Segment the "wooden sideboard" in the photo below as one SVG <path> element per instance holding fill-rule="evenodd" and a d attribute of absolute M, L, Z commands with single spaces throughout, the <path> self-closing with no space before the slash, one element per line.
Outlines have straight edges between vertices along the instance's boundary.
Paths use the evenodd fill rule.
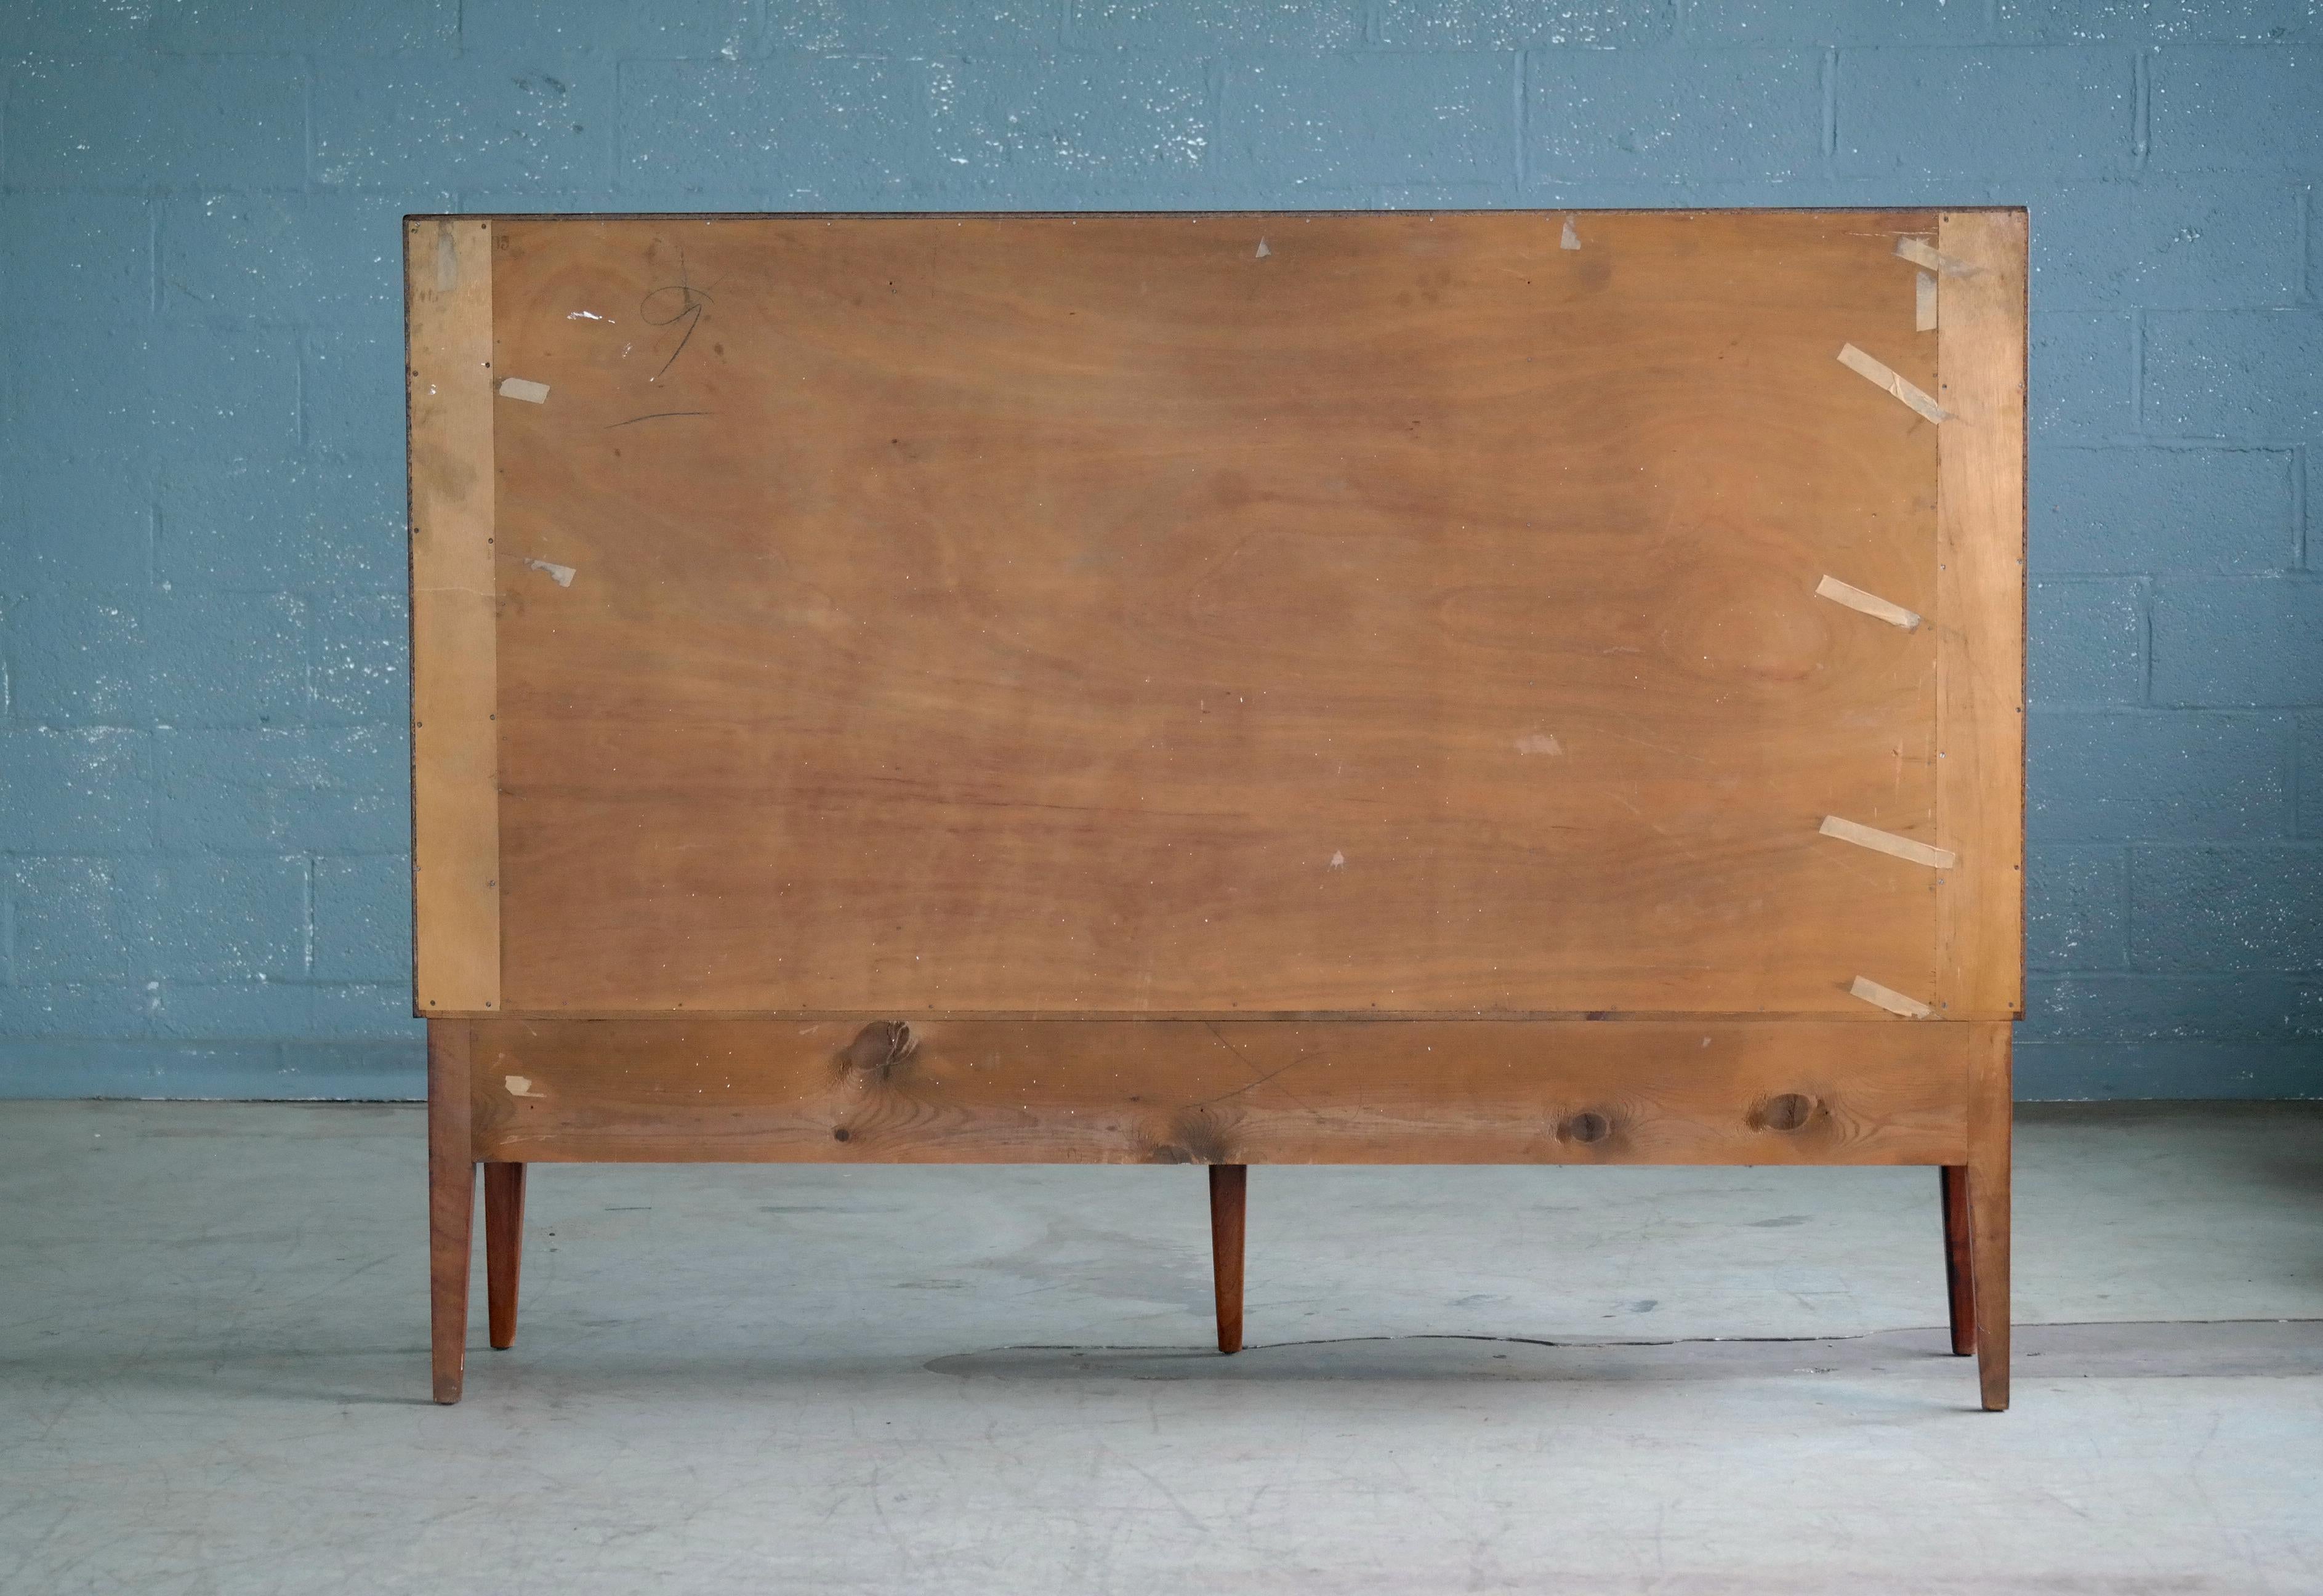
<path fill-rule="evenodd" d="M 1243 1173 L 1251 1163 L 1916 1164 L 1939 1169 L 1954 1351 L 1979 1354 L 1983 1406 L 2007 1403 L 2010 1028 L 2021 1004 L 2025 216 L 1979 211 L 418 217 L 407 223 L 417 1011 L 428 1021 L 435 1395 L 461 1394 L 475 1166 L 483 1165 L 491 1344 L 513 1338 L 526 1166 L 570 1160 L 1161 1161 L 1209 1167 L 1222 1349 L 1240 1345 Z"/>

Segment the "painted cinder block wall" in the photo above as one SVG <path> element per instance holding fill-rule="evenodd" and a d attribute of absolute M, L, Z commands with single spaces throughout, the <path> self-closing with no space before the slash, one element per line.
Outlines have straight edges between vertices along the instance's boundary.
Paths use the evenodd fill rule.
<path fill-rule="evenodd" d="M 2025 203 L 2034 213 L 2029 991 L 2019 1089 L 2026 1097 L 2323 1095 L 2323 589 L 2308 545 L 2323 424 L 2323 13 L 2300 0 L 7 0 L 0 9 L 0 326 L 6 386 L 0 455 L 0 1095 L 412 1096 L 422 1081 L 409 996 L 399 217 L 436 210 L 1602 206 Z"/>

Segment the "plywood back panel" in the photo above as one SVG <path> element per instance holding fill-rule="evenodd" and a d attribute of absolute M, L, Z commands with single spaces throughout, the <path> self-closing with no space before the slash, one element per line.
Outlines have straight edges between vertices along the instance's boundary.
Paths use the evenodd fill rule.
<path fill-rule="evenodd" d="M 1825 818 L 1936 846 L 1938 425 L 1837 358 L 1851 344 L 1920 390 L 1938 389 L 1937 335 L 1915 328 L 1915 271 L 1896 242 L 1938 235 L 1931 212 L 1538 215 L 500 219 L 493 224 L 493 374 L 520 386 L 493 403 L 502 1007 L 561 1013 L 918 1011 L 1002 1014 L 1780 1013 L 1892 1018 L 1850 991 L 1860 977 L 1917 1001 L 1937 996 L 1938 886 L 1929 864 L 1823 832 Z M 1935 622 L 1909 628 L 1816 592 L 1826 577 Z"/>

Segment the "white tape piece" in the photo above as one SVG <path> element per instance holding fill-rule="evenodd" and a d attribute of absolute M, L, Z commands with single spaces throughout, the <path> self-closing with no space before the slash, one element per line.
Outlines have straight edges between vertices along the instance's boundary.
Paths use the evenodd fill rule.
<path fill-rule="evenodd" d="M 1936 330 L 1938 323 L 1938 280 L 1933 273 L 1923 271 L 1915 273 L 1914 326 L 1915 331 L 1925 332 Z"/>
<path fill-rule="evenodd" d="M 1899 1016 L 1914 1019 L 1927 1019 L 1933 1012 L 1930 1005 L 1862 977 L 1855 977 L 1849 990 L 1851 995 Z"/>
<path fill-rule="evenodd" d="M 1853 843 L 1901 859 L 1937 868 L 1950 868 L 1959 861 L 1955 851 L 1942 848 L 1835 816 L 1826 816 L 1818 830 L 1821 835 Z"/>
<path fill-rule="evenodd" d="M 520 1075 L 504 1076 L 504 1087 L 510 1096 L 517 1097 L 544 1097 L 546 1094 L 534 1090 L 531 1080 L 528 1078 Z"/>
<path fill-rule="evenodd" d="M 1256 249 L 1254 258 L 1259 259 L 1269 258 L 1272 252 L 1266 240 L 1262 237 L 1259 240 Z"/>
<path fill-rule="evenodd" d="M 1924 619 L 1917 613 L 1827 574 L 1817 584 L 1815 594 L 1907 630 L 1914 630 Z"/>
<path fill-rule="evenodd" d="M 451 292 L 457 289 L 460 276 L 458 253 L 451 222 L 447 220 L 438 223 L 436 253 L 436 285 L 438 292 Z"/>
<path fill-rule="evenodd" d="M 510 377 L 503 380 L 499 386 L 498 391 L 501 397 L 535 403 L 545 403 L 550 390 L 548 384 L 519 378 Z"/>
<path fill-rule="evenodd" d="M 1579 251 L 1582 247 L 1572 216 L 1567 216 L 1564 220 L 1559 246 L 1562 251 Z"/>
<path fill-rule="evenodd" d="M 1896 255 L 1929 271 L 1960 276 L 1975 275 L 1977 269 L 1967 261 L 1944 254 L 1923 240 L 1906 237 L 1899 240 L 1895 250 Z"/>
<path fill-rule="evenodd" d="M 546 575 L 561 587 L 570 588 L 577 573 L 577 568 L 527 556 L 522 562 L 526 566 Z"/>
<path fill-rule="evenodd" d="M 1839 361 L 1932 422 L 1942 423 L 1951 417 L 1933 397 L 1864 351 L 1850 344 L 1844 344 L 1838 356 Z"/>

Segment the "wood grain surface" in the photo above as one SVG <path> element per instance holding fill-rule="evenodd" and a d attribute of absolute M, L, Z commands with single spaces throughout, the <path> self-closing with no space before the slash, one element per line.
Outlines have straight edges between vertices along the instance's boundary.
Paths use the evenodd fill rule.
<path fill-rule="evenodd" d="M 2026 308 L 2026 216 L 2022 211 L 1946 212 L 1940 220 L 1941 252 L 1959 268 L 1944 275 L 1939 299 L 1940 399 L 1956 417 L 1943 426 L 1940 445 L 1937 833 L 1960 859 L 1943 872 L 1938 889 L 1938 1012 L 1947 1018 L 2019 1017 L 2023 1011 L 2023 929 Z"/>
<path fill-rule="evenodd" d="M 1914 330 L 1914 270 L 1895 243 L 1937 231 L 1932 212 L 1593 214 L 1561 249 L 1562 215 L 497 220 L 493 228 L 494 371 L 549 390 L 495 408 L 503 1010 L 1483 1014 L 1667 1011 L 1823 1013 L 1902 1029 L 1847 993 L 1858 975 L 1920 998 L 1936 990 L 1936 891 L 1927 868 L 1817 835 L 1826 814 L 1934 844 L 1937 640 L 1814 596 L 1824 576 L 1937 616 L 1937 427 L 1838 362 L 1849 343 L 1933 392 L 1937 339 Z"/>
<path fill-rule="evenodd" d="M 825 1021 L 494 1021 L 474 1025 L 474 1156 L 490 1160 L 951 1162 L 1967 1164 L 1967 1025 L 1783 1022 L 900 1021 L 870 1018 Z"/>
<path fill-rule="evenodd" d="M 494 1011 L 500 986 L 499 796 L 493 555 L 491 223 L 471 218 L 419 218 L 407 224 L 406 235 L 416 1006 L 420 1015 Z"/>

